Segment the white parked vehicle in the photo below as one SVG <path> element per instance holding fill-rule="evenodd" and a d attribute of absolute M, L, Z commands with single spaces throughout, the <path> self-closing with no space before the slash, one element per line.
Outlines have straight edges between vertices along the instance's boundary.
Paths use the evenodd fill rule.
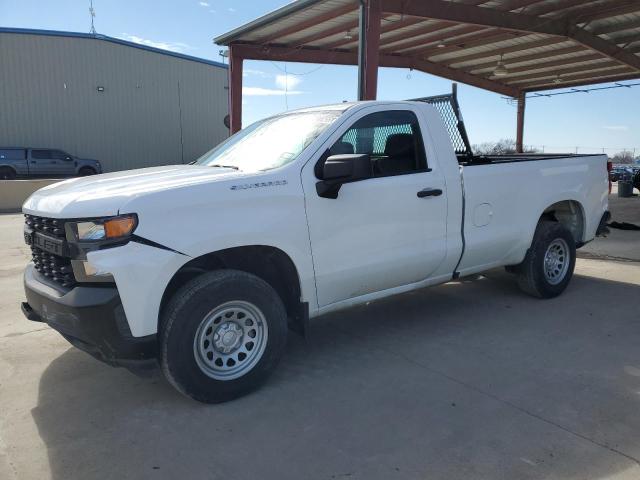
<path fill-rule="evenodd" d="M 24 203 L 26 241 L 32 246 L 33 261 L 25 271 L 26 302 L 22 305 L 27 318 L 48 323 L 75 345 L 109 364 L 131 367 L 158 360 L 168 380 L 181 392 L 202 402 L 221 402 L 241 395 L 259 386 L 281 357 L 289 328 L 303 333 L 308 319 L 328 312 L 502 266 L 515 273 L 522 290 L 539 298 L 555 297 L 565 289 L 573 273 L 576 250 L 606 228 L 608 182 L 605 155 L 527 155 L 478 158 L 465 151 L 456 152 L 439 111 L 425 101 L 391 102 L 378 101 L 332 105 L 289 112 L 252 124 L 200 158 L 195 164 L 149 168 L 63 181 L 37 191 Z"/>

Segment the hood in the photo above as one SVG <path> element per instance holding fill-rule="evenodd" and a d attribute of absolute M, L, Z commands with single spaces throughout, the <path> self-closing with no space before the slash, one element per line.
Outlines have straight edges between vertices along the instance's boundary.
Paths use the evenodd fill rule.
<path fill-rule="evenodd" d="M 163 190 L 176 189 L 198 184 L 244 176 L 241 172 L 226 168 L 217 168 L 195 165 L 173 165 L 124 171 L 71 179 L 55 183 L 38 190 L 27 199 L 23 206 L 23 213 L 56 218 L 74 218 L 108 216 L 118 214 L 120 207 L 126 202 L 136 197 Z"/>

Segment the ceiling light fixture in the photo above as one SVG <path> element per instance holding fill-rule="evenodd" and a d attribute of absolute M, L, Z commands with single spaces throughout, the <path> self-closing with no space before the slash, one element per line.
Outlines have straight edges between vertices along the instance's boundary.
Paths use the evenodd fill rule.
<path fill-rule="evenodd" d="M 557 75 L 555 79 L 552 81 L 556 84 L 557 84 L 561 83 L 562 79 L 561 81 L 560 75 Z"/>
<path fill-rule="evenodd" d="M 505 76 L 509 74 L 509 72 L 506 66 L 503 61 L 503 56 L 501 53 L 500 58 L 500 59 L 497 64 L 496 67 L 493 72 L 493 75 L 498 76 Z"/>
<path fill-rule="evenodd" d="M 446 47 L 446 43 L 445 42 L 441 40 L 437 45 L 437 48 L 444 48 Z"/>
<path fill-rule="evenodd" d="M 344 39 L 350 40 L 353 39 L 353 36 L 351 32 L 349 31 L 347 31 L 344 36 Z"/>

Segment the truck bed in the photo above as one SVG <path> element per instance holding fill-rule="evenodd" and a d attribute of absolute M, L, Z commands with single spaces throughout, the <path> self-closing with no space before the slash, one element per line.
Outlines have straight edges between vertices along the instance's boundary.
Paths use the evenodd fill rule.
<path fill-rule="evenodd" d="M 493 164 L 500 164 L 517 162 L 560 159 L 597 156 L 600 154 L 578 154 L 556 153 L 544 153 L 542 154 L 515 154 L 493 155 L 477 155 L 469 156 L 465 154 L 458 154 L 457 156 L 459 164 L 466 166 L 471 166 Z"/>

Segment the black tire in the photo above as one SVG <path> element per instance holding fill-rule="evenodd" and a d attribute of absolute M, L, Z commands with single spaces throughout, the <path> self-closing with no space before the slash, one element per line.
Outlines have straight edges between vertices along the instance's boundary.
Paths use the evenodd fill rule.
<path fill-rule="evenodd" d="M 89 167 L 84 167 L 79 170 L 79 176 L 87 176 L 94 175 L 97 173 L 93 168 Z"/>
<path fill-rule="evenodd" d="M 12 180 L 16 178 L 16 171 L 11 168 L 7 167 L 3 167 L 1 168 L 0 169 L 0 179 L 5 180 Z"/>
<path fill-rule="evenodd" d="M 235 270 L 219 270 L 201 275 L 190 281 L 177 291 L 162 312 L 159 335 L 161 367 L 166 378 L 181 393 L 198 401 L 206 403 L 220 403 L 240 397 L 254 390 L 262 384 L 275 367 L 284 352 L 288 330 L 286 310 L 280 297 L 269 284 L 252 274 Z M 256 363 L 238 378 L 226 379 L 213 378 L 201 364 L 207 362 L 202 356 L 198 357 L 196 338 L 201 338 L 203 326 L 214 310 L 234 302 L 244 302 L 256 307 L 266 323 L 266 336 L 261 356 L 253 359 Z M 240 345 L 244 344 L 246 336 L 241 336 Z M 225 320 L 216 327 L 215 333 L 224 324 Z M 208 335 L 216 335 L 207 328 Z M 211 336 L 211 348 L 214 348 Z M 212 364 L 208 364 L 212 368 L 217 368 Z M 235 358 L 240 363 L 239 357 Z"/>
<path fill-rule="evenodd" d="M 566 288 L 572 276 L 575 267 L 576 253 L 575 242 L 571 232 L 559 223 L 552 221 L 541 220 L 537 226 L 532 244 L 527 253 L 523 262 L 516 267 L 519 287 L 526 293 L 541 298 L 552 298 L 561 294 Z M 553 243 L 553 248 L 566 249 L 566 254 L 557 256 L 558 260 L 554 268 L 550 268 L 552 277 L 554 272 L 560 272 L 550 280 L 549 275 L 545 273 L 545 257 L 549 248 Z"/>

